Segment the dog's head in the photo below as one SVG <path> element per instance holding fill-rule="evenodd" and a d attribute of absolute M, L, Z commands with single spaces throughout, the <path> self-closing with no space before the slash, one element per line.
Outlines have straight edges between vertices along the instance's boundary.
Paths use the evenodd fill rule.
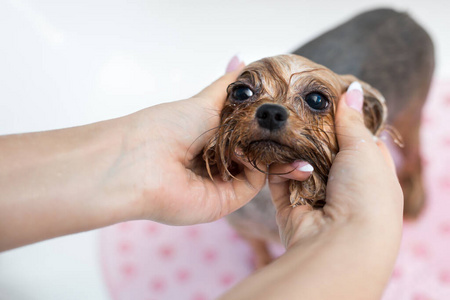
<path fill-rule="evenodd" d="M 323 66 L 297 55 L 281 55 L 260 60 L 250 64 L 245 68 L 235 82 L 229 86 L 226 103 L 222 111 L 220 128 L 205 148 L 204 157 L 209 170 L 220 173 L 225 180 L 229 180 L 237 170 L 236 158 L 248 160 L 255 167 L 259 164 L 268 165 L 275 163 L 288 163 L 298 160 L 305 160 L 315 168 L 310 180 L 304 182 L 301 197 L 311 203 L 323 200 L 328 173 L 338 148 L 335 131 L 335 113 L 340 96 L 346 91 L 349 84 L 357 79 L 350 75 L 338 75 Z M 366 83 L 361 82 L 364 92 L 364 101 L 363 112 L 366 125 L 375 136 L 382 130 L 386 116 L 386 106 L 380 93 Z"/>

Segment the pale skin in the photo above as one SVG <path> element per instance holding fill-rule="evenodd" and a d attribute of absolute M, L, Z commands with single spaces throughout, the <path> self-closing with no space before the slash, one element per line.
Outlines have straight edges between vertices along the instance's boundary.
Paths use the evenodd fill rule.
<path fill-rule="evenodd" d="M 172 225 L 186 225 L 214 221 L 232 212 L 250 201 L 264 185 L 267 179 L 265 175 L 246 164 L 237 178 L 229 182 L 197 176 L 190 169 L 190 160 L 201 151 L 219 121 L 218 113 L 224 104 L 227 86 L 235 80 L 242 67 L 242 63 L 191 99 L 155 106 L 121 118 L 78 127 L 46 132 L 4 136 L 0 138 L 0 251 L 67 234 L 94 229 L 128 220 L 146 219 Z M 311 173 L 296 170 L 283 177 L 275 176 L 268 178 L 276 207 L 280 234 L 287 251 L 282 257 L 243 281 L 225 295 L 223 299 L 299 299 L 378 299 L 391 273 L 400 242 L 402 222 L 402 195 L 389 154 L 382 142 L 375 142 L 363 124 L 361 113 L 347 105 L 344 96 L 338 107 L 336 128 L 341 149 L 332 167 L 327 192 L 327 203 L 323 210 L 312 211 L 303 206 L 289 207 L 287 179 L 306 180 Z M 280 165 L 270 167 L 277 172 L 293 169 L 291 165 Z"/>
<path fill-rule="evenodd" d="M 277 212 L 277 218 L 281 239 L 288 250 L 279 259 L 240 283 L 220 299 L 380 299 L 390 276 L 398 253 L 402 229 L 403 195 L 395 173 L 395 166 L 385 145 L 379 140 L 375 141 L 371 134 L 364 126 L 361 112 L 348 106 L 345 94 L 339 102 L 336 118 L 336 128 L 340 150 L 334 161 L 329 175 L 326 203 L 323 210 L 313 210 L 305 206 L 292 208 L 289 204 L 289 191 L 287 179 L 300 179 L 300 175 L 274 176 L 268 179 Z M 277 166 L 272 171 L 277 173 L 288 172 L 290 165 Z"/>

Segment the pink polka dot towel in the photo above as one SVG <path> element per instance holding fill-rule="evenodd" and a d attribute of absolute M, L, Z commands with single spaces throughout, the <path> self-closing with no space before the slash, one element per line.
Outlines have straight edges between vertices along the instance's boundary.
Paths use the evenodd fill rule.
<path fill-rule="evenodd" d="M 100 240 L 101 262 L 106 283 L 113 299 L 118 300 L 166 300 L 170 299 L 203 300 L 214 299 L 253 271 L 251 250 L 245 242 L 239 238 L 223 219 L 214 223 L 184 227 L 171 227 L 147 221 L 128 222 L 102 229 Z M 425 174 L 424 178 L 427 189 L 427 207 L 419 220 L 412 223 L 406 223 L 400 252 L 392 278 L 386 289 L 383 300 L 450 300 L 450 129 L 450 82 L 440 82 L 433 85 L 422 119 L 422 155 L 424 159 Z M 274 253 L 282 253 L 281 246 L 274 246 Z"/>

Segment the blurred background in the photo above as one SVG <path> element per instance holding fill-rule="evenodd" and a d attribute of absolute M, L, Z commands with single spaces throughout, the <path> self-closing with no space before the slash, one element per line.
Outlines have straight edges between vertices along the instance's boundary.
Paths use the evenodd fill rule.
<path fill-rule="evenodd" d="M 239 1 L 192 1 L 58 0 L 0 0 L 0 135 L 69 127 L 121 116 L 155 104 L 189 97 L 221 75 L 231 57 L 237 53 L 248 63 L 263 57 L 286 53 L 362 11 L 380 7 L 389 7 L 407 12 L 427 30 L 436 44 L 436 79 L 450 79 L 450 7 L 446 1 L 425 1 L 397 0 L 385 1 Z M 55 239 L 0 254 L 0 299 L 110 299 L 101 271 L 99 261 L 98 230 Z"/>

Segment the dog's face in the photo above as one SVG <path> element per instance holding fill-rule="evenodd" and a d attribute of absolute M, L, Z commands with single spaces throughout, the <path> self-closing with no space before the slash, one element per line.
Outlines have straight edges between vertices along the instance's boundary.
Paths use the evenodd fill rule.
<path fill-rule="evenodd" d="M 324 67 L 298 55 L 283 55 L 263 59 L 247 66 L 235 82 L 229 86 L 226 104 L 222 111 L 220 128 L 205 149 L 204 157 L 209 168 L 215 166 L 224 179 L 229 179 L 238 167 L 236 160 L 245 159 L 255 166 L 263 164 L 269 166 L 273 163 L 288 163 L 298 160 L 308 161 L 314 168 L 313 176 L 300 187 L 300 202 L 314 203 L 324 199 L 327 176 L 338 147 L 335 132 L 335 113 L 340 96 L 345 92 L 349 84 L 357 78 L 347 75 L 338 75 Z M 377 90 L 362 82 L 365 93 L 364 114 L 366 126 L 376 135 L 381 130 L 386 116 L 384 100 Z"/>

